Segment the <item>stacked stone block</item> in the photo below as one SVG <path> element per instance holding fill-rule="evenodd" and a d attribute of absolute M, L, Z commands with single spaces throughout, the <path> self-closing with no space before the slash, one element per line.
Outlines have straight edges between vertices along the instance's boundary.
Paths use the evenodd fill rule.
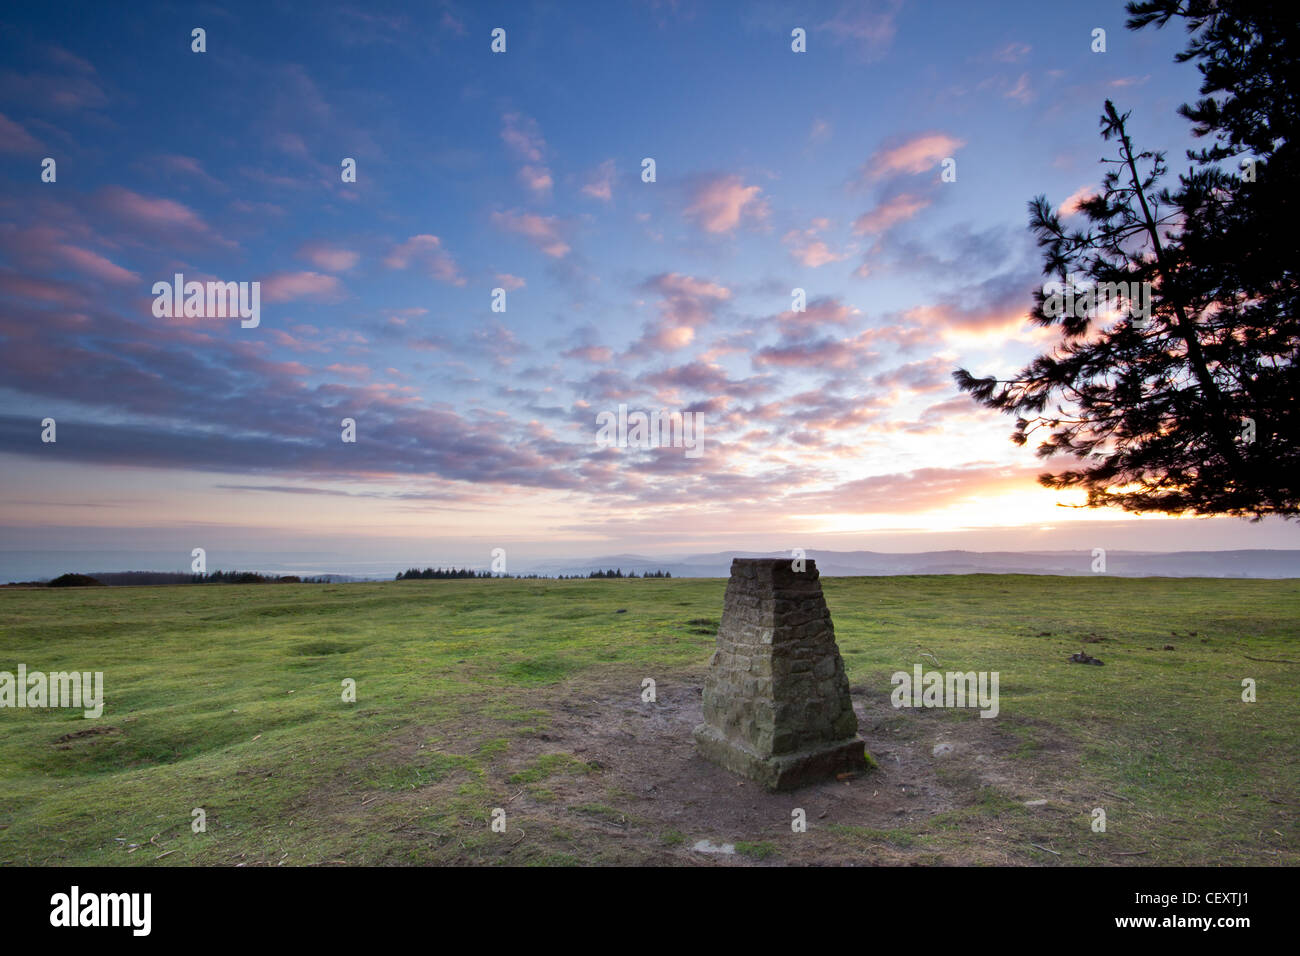
<path fill-rule="evenodd" d="M 865 769 L 864 742 L 859 738 L 847 680 L 814 561 L 805 560 L 802 572 L 788 559 L 738 559 L 733 560 L 717 642 L 703 689 L 703 723 L 694 730 L 698 749 L 707 759 L 773 789 L 791 789 L 841 772 Z"/>

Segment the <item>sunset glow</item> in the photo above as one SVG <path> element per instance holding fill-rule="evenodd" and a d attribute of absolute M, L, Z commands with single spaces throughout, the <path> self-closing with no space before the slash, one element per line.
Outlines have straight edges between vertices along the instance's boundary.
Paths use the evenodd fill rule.
<path fill-rule="evenodd" d="M 1294 531 L 1276 522 L 1143 518 L 1074 508 L 1083 498 L 1041 488 L 1035 476 L 1053 466 L 1007 440 L 1013 425 L 956 390 L 953 368 L 1007 374 L 1053 342 L 1027 320 L 1041 260 L 1025 225 L 1025 201 L 1040 191 L 1072 214 L 1100 179 L 1095 117 L 1105 96 L 1122 98 L 1145 138 L 1178 152 L 1191 141 L 1176 108 L 1195 80 L 1173 61 L 1181 35 L 1125 32 L 1115 5 L 1111 52 L 1094 56 L 1085 40 L 1098 14 L 1023 2 L 997 16 L 953 4 L 938 18 L 916 3 L 802 5 L 592 4 L 555 13 L 445 3 L 398 15 L 345 5 L 296 13 L 261 7 L 210 19 L 206 53 L 191 52 L 189 12 L 91 6 L 75 24 L 52 14 L 2 34 L 0 245 L 0 550 L 175 550 L 180 567 L 191 545 L 349 554 L 482 565 L 495 544 L 536 556 L 802 547 L 922 549 L 1086 546 L 1089 522 L 1098 546 L 1294 547 Z M 702 414 L 702 450 L 600 446 L 597 416 L 620 407 Z M 154 285 L 179 274 L 198 283 L 259 282 L 260 321 L 156 315 Z M 513 33 L 507 54 L 491 55 L 487 37 L 503 16 Z M 808 29 L 809 54 L 791 54 L 788 32 L 796 20 Z M 177 33 L 141 59 L 139 31 Z M 43 158 L 57 157 L 57 181 L 41 181 Z M 44 419 L 57 421 L 57 443 L 41 441 Z"/>

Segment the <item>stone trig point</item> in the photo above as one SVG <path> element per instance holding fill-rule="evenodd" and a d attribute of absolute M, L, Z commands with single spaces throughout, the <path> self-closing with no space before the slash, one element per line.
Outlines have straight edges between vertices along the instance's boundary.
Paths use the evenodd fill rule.
<path fill-rule="evenodd" d="M 866 769 L 867 764 L 845 672 L 814 561 L 803 559 L 804 570 L 796 571 L 790 559 L 733 559 L 715 651 L 703 687 L 703 722 L 693 732 L 700 753 L 712 762 L 776 790 L 791 789 L 841 772 Z"/>

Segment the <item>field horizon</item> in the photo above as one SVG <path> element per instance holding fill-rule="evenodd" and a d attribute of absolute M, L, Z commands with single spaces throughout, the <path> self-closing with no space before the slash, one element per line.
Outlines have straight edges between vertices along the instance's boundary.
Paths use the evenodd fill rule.
<path fill-rule="evenodd" d="M 1105 549 L 1047 548 L 1020 550 L 978 550 L 959 548 L 914 551 L 838 550 L 809 547 L 800 552 L 817 563 L 822 577 L 845 577 L 932 574 L 994 574 L 1005 573 L 1090 576 L 1099 573 L 1129 577 L 1300 578 L 1300 549 L 1272 548 L 1198 549 L 1164 550 L 1110 547 Z M 485 556 L 479 560 L 413 559 L 366 562 L 348 561 L 297 563 L 277 561 L 256 553 L 216 554 L 212 570 L 328 579 L 332 582 L 385 581 L 411 569 L 454 568 L 503 576 L 548 578 L 582 576 L 614 569 L 629 575 L 665 574 L 691 578 L 726 577 L 734 557 L 790 557 L 793 551 L 740 549 L 708 553 L 646 555 L 635 553 L 513 561 L 507 573 Z M 98 558 L 73 557 L 79 552 L 47 552 L 58 556 L 33 558 L 29 552 L 0 552 L 0 587 L 40 584 L 63 575 L 189 574 L 189 553 L 163 552 L 89 552 Z M 120 586 L 127 582 L 104 580 L 105 585 Z M 153 560 L 159 566 L 143 566 Z"/>
<path fill-rule="evenodd" d="M 862 734 L 877 766 L 863 775 L 774 795 L 697 757 L 690 736 L 722 606 L 722 579 L 470 580 L 267 586 L 7 589 L 0 593 L 0 671 L 103 671 L 105 706 L 97 720 L 54 708 L 8 710 L 0 751 L 0 865 L 264 865 L 575 864 L 1296 865 L 1300 860 L 1296 806 L 1300 702 L 1284 690 L 1296 665 L 1288 647 L 1300 627 L 1300 589 L 1293 581 L 972 575 L 823 579 Z M 894 708 L 890 674 L 914 668 L 1001 673 L 1001 709 L 991 720 L 970 709 Z M 791 832 L 791 810 L 806 811 L 807 833 Z M 1099 668 L 1069 662 L 1080 650 L 1105 661 Z M 495 809 L 509 820 L 504 834 L 490 829 Z M 1257 685 L 1255 702 L 1242 700 L 1247 677 Z M 655 681 L 656 701 L 643 700 L 644 679 Z M 346 680 L 355 681 L 356 702 L 343 701 Z M 193 832 L 194 810 L 203 810 L 205 830 Z"/>

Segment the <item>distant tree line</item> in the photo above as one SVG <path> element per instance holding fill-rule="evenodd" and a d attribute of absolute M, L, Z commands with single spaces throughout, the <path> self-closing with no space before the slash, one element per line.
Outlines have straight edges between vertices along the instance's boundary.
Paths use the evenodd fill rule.
<path fill-rule="evenodd" d="M 103 582 L 87 575 L 67 573 L 50 581 L 47 586 L 52 587 L 103 586 Z"/>
<path fill-rule="evenodd" d="M 663 570 L 647 571 L 640 575 L 634 572 L 623 573 L 620 569 L 611 569 L 607 570 L 597 570 L 585 575 L 579 574 L 568 575 L 562 574 L 553 576 L 557 580 L 582 580 L 602 578 L 672 578 L 671 573 Z"/>
<path fill-rule="evenodd" d="M 604 571 L 594 571 L 587 575 L 588 578 L 636 578 L 638 575 L 634 572 L 630 572 L 625 575 L 620 569 L 613 569 Z M 639 577 L 645 578 L 671 578 L 671 573 L 661 570 L 657 570 L 653 572 L 646 572 Z"/>
<path fill-rule="evenodd" d="M 476 571 L 471 569 L 441 568 L 436 569 L 429 567 L 422 571 L 416 568 L 411 568 L 404 572 L 398 572 L 394 580 L 460 579 L 475 578 L 489 578 L 498 576 L 489 571 Z"/>
<path fill-rule="evenodd" d="M 197 573 L 144 571 L 102 572 L 94 576 L 71 573 L 67 573 L 47 582 L 26 582 L 27 586 L 66 587 L 95 586 L 129 586 L 191 584 L 248 584 L 329 583 L 329 577 L 311 577 L 305 578 L 295 575 L 278 576 L 246 571 L 218 571 L 205 574 Z"/>
<path fill-rule="evenodd" d="M 508 578 L 530 580 L 551 578 L 557 580 L 589 579 L 598 578 L 672 578 L 671 572 L 659 570 L 638 575 L 634 572 L 623 573 L 621 569 L 597 570 L 585 575 L 578 574 L 549 576 L 536 574 L 522 575 L 499 574 L 488 571 L 477 571 L 469 569 L 441 569 L 427 568 L 422 571 L 416 568 L 411 568 L 404 572 L 398 572 L 394 580 L 460 579 L 467 578 Z"/>
<path fill-rule="evenodd" d="M 321 584 L 330 583 L 331 579 L 327 576 L 308 577 L 304 578 L 296 575 L 265 575 L 260 573 L 233 571 L 229 572 L 218 571 L 208 574 L 198 574 L 184 575 L 189 579 L 189 583 L 236 583 L 240 584 L 255 583 L 298 583 Z"/>
<path fill-rule="evenodd" d="M 247 571 L 218 571 L 208 573 L 161 572 L 153 571 L 100 572 L 93 576 L 74 573 L 66 573 L 49 581 L 11 582 L 7 587 L 54 587 L 135 586 L 193 584 L 282 584 L 297 583 L 320 584 L 331 583 L 331 576 L 303 577 L 296 575 L 272 575 Z M 671 573 L 663 570 L 649 571 L 639 575 L 635 572 L 624 573 L 621 569 L 596 570 L 588 574 L 558 575 L 550 576 L 533 573 L 526 575 L 512 575 L 467 569 L 430 567 L 423 570 L 413 568 L 397 573 L 395 580 L 509 578 L 521 580 L 553 579 L 558 580 L 581 580 L 601 578 L 672 578 Z"/>

